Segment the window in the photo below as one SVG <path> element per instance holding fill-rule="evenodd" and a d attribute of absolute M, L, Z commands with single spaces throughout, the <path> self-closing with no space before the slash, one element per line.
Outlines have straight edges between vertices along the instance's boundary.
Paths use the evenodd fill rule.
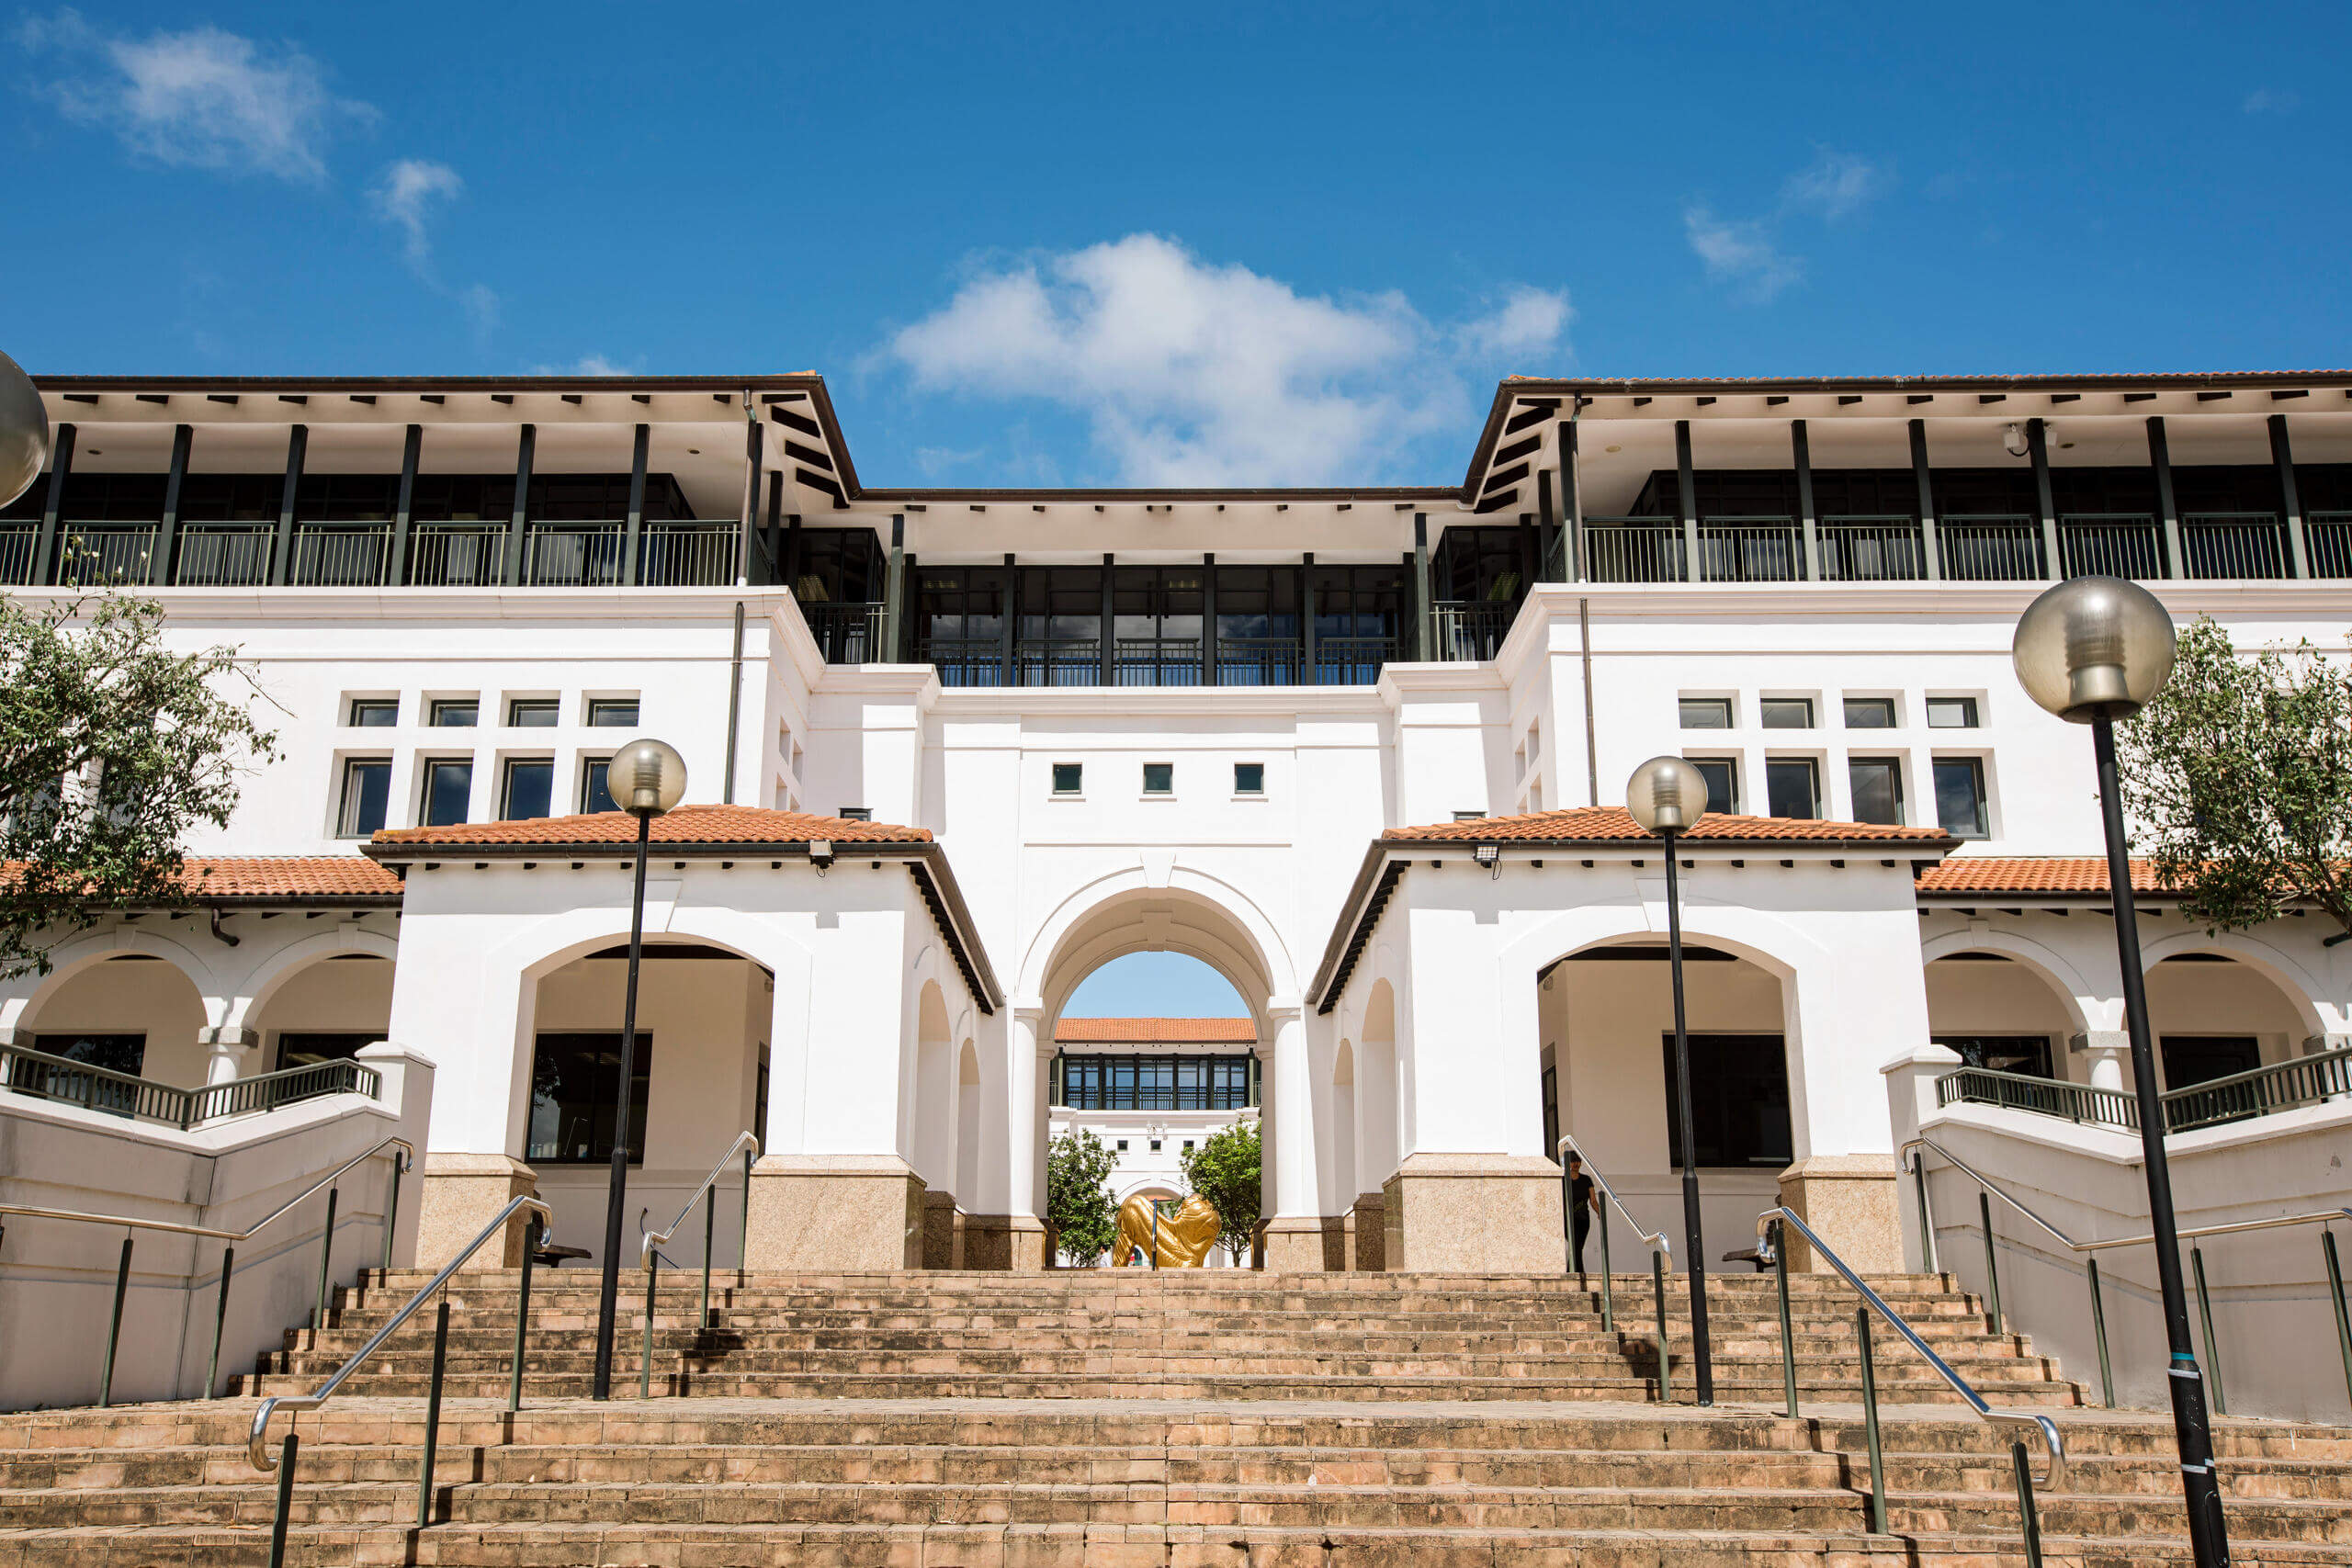
<path fill-rule="evenodd" d="M 1116 1145 L 1116 1151 L 1122 1153 L 1126 1152 L 1128 1145 L 1127 1139 L 1118 1139 Z"/>
<path fill-rule="evenodd" d="M 1818 777 L 1815 762 L 1809 759 L 1768 759 L 1766 765 L 1769 816 L 1781 818 L 1811 819 L 1818 818 Z"/>
<path fill-rule="evenodd" d="M 1687 759 L 1701 773 L 1708 785 L 1708 798 L 1705 810 L 1712 813 L 1733 813 L 1738 809 L 1737 764 L 1735 759 Z"/>
<path fill-rule="evenodd" d="M 2260 1067 L 2259 1043 L 2253 1036 L 2187 1035 L 2165 1034 L 2159 1041 L 2165 1088 L 2173 1090 Z M 2246 1096 L 2250 1110 L 2253 1097 Z"/>
<path fill-rule="evenodd" d="M 434 727 L 475 727 L 479 721 L 479 702 L 475 699 L 435 700 L 430 705 L 429 722 Z"/>
<path fill-rule="evenodd" d="M 1890 697 L 1848 697 L 1843 700 L 1844 725 L 1849 728 L 1893 728 L 1896 727 L 1894 700 Z"/>
<path fill-rule="evenodd" d="M 19 1056 L 10 1062 L 6 1087 L 27 1096 L 68 1098 L 95 1111 L 128 1118 L 135 1116 L 141 1091 L 135 1086 L 69 1073 L 42 1062 Z M 143 1065 L 145 1034 L 56 1032 L 33 1034 L 24 1041 L 32 1051 L 111 1072 L 138 1076 Z"/>
<path fill-rule="evenodd" d="M 1082 793 L 1083 767 L 1081 763 L 1056 763 L 1052 765 L 1052 789 L 1056 795 L 1075 795 Z"/>
<path fill-rule="evenodd" d="M 1937 759 L 1932 765 L 1939 824 L 1947 832 L 1962 839 L 1989 838 L 1982 761 L 1974 758 Z"/>
<path fill-rule="evenodd" d="M 348 724 L 356 728 L 390 728 L 397 726 L 399 704 L 397 698 L 356 698 L 350 704 Z"/>
<path fill-rule="evenodd" d="M 533 1164 L 603 1164 L 611 1160 L 618 1098 L 621 1036 L 616 1032 L 544 1032 L 537 1035 L 533 1064 L 532 1094 L 526 1159 Z M 637 1037 L 629 1085 L 630 1164 L 642 1162 L 653 1038 L 641 1031 Z"/>
<path fill-rule="evenodd" d="M 1487 814 L 1481 810 L 1464 809 L 1455 809 L 1452 814 L 1452 819 L 1456 822 L 1484 820 Z"/>
<path fill-rule="evenodd" d="M 136 1076 L 142 1070 L 145 1033 L 107 1033 L 46 1032 L 32 1035 L 30 1048 L 45 1055 L 105 1070 Z M 38 1068 L 40 1064 L 19 1064 L 19 1068 Z"/>
<path fill-rule="evenodd" d="M 616 811 L 617 807 L 609 791 L 609 758 L 595 758 L 583 760 L 579 809 L 583 815 Z"/>
<path fill-rule="evenodd" d="M 1172 795 L 1172 763 L 1161 762 L 1145 762 L 1143 766 L 1143 792 L 1147 795 Z"/>
<path fill-rule="evenodd" d="M 1056 1101 L 1075 1110 L 1239 1110 L 1250 1105 L 1250 1055 L 1210 1056 L 1067 1055 L 1060 1056 L 1061 1098 Z"/>
<path fill-rule="evenodd" d="M 1158 1153 L 1161 1152 L 1162 1145 L 1162 1140 L 1159 1138 L 1153 1138 L 1148 1141 L 1148 1152 Z"/>
<path fill-rule="evenodd" d="M 386 826 L 390 762 L 382 759 L 353 759 L 345 762 L 338 824 L 338 836 L 348 838 L 367 837 Z"/>
<path fill-rule="evenodd" d="M 1858 822 L 1897 826 L 1904 825 L 1904 806 L 1900 760 L 1893 758 L 1856 758 L 1850 760 L 1849 765 L 1853 817 Z"/>
<path fill-rule="evenodd" d="M 518 698 L 509 701 L 507 724 L 514 728 L 553 728 L 558 724 L 559 701 L 551 698 Z"/>
<path fill-rule="evenodd" d="M 1689 1051 L 1694 1085 L 1692 1105 L 1699 1167 L 1784 1167 L 1794 1157 L 1783 1039 L 1778 1034 L 1690 1034 Z M 1682 1161 L 1674 1041 L 1670 1032 L 1662 1036 L 1666 1072 L 1666 1119 L 1670 1162 L 1679 1168 Z"/>
<path fill-rule="evenodd" d="M 470 760 L 428 760 L 425 764 L 424 795 L 420 825 L 431 827 L 462 824 L 468 818 L 473 765 Z"/>
<path fill-rule="evenodd" d="M 1557 1071 L 1555 1066 L 1546 1066 L 1542 1072 L 1542 1107 L 1545 1156 L 1555 1164 L 1559 1163 L 1560 1127 L 1557 1091 Z"/>
<path fill-rule="evenodd" d="M 1765 728 L 1792 729 L 1811 729 L 1814 726 L 1814 704 L 1807 698 L 1767 698 L 1761 699 L 1759 705 L 1761 727 Z"/>
<path fill-rule="evenodd" d="M 843 806 L 838 808 L 836 815 L 840 819 L 860 822 L 869 822 L 873 819 L 871 807 L 861 806 Z"/>
<path fill-rule="evenodd" d="M 1932 1043 L 1952 1050 L 1971 1067 L 2045 1078 L 2052 1077 L 2050 1043 L 2046 1036 L 2032 1035 L 2018 1036 L 1935 1035 Z"/>
<path fill-rule="evenodd" d="M 1733 724 L 1733 703 L 1729 698 L 1681 698 L 1679 703 L 1679 723 L 1683 729 L 1729 729 Z"/>
<path fill-rule="evenodd" d="M 1264 763 L 1243 762 L 1234 764 L 1234 788 L 1237 795 L 1260 795 L 1264 793 Z"/>
<path fill-rule="evenodd" d="M 536 819 L 550 816 L 552 800 L 552 759 L 514 759 L 506 762 L 500 815 L 503 820 Z"/>
<path fill-rule="evenodd" d="M 1973 728 L 1979 726 L 1977 702 L 1973 697 L 1928 697 L 1926 704 L 1928 727 L 1934 728 Z"/>
<path fill-rule="evenodd" d="M 594 728 L 632 728 L 639 723 L 639 704 L 637 698 L 623 699 L 594 699 L 586 704 L 587 726 Z"/>
<path fill-rule="evenodd" d="M 380 1033 L 328 1032 L 281 1032 L 277 1037 L 277 1064 L 279 1071 L 353 1058 L 359 1050 L 381 1038 Z"/>

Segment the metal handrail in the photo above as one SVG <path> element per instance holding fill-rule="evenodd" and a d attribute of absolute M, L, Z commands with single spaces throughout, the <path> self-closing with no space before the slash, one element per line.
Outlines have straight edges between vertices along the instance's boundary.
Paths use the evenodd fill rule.
<path fill-rule="evenodd" d="M 282 1408 L 290 1413 L 318 1409 L 437 1291 L 493 1235 L 499 1235 L 515 1213 L 528 1210 L 536 1214 L 543 1229 L 551 1226 L 552 1210 L 544 1201 L 528 1194 L 514 1197 L 427 1284 L 417 1292 L 356 1352 L 311 1394 L 276 1395 L 265 1399 L 255 1412 L 248 1433 L 247 1458 L 254 1470 L 266 1473 L 277 1467 L 266 1450 L 266 1428 L 274 1414 Z"/>
<path fill-rule="evenodd" d="M 1564 1171 L 1566 1156 L 1571 1153 L 1575 1154 L 1603 1195 L 1634 1231 L 1638 1239 L 1657 1252 L 1666 1254 L 1670 1261 L 1672 1246 L 1664 1232 L 1645 1233 L 1605 1176 L 1571 1136 L 1564 1135 L 1559 1141 L 1557 1152 L 1561 1158 Z"/>
<path fill-rule="evenodd" d="M 661 1231 L 646 1231 L 641 1234 L 640 1267 L 647 1267 L 656 1247 L 670 1243 L 675 1231 L 705 1196 L 711 1192 L 718 1179 L 730 1166 L 738 1153 L 748 1151 L 756 1156 L 762 1146 L 756 1135 L 748 1130 L 741 1133 L 707 1176 L 668 1227 Z"/>
<path fill-rule="evenodd" d="M 1661 1404 L 1670 1398 L 1670 1370 L 1665 1278 L 1671 1266 L 1671 1248 L 1664 1232 L 1645 1233 L 1601 1171 L 1586 1156 L 1571 1135 L 1562 1135 L 1555 1151 L 1561 1168 L 1564 1210 L 1574 1196 L 1567 1177 L 1567 1156 L 1573 1153 L 1585 1167 L 1597 1187 L 1651 1251 L 1654 1294 L 1654 1337 L 1657 1368 L 1657 1393 Z M 1613 1281 L 1607 1215 L 1603 1211 L 1600 1230 L 1602 1282 L 1601 1298 L 1603 1332 L 1614 1333 Z M 1565 1239 L 1572 1239 L 1573 1214 L 1564 1214 L 1564 1225 L 1570 1227 Z"/>
<path fill-rule="evenodd" d="M 1858 1292 L 1868 1307 L 1877 1312 L 1984 1421 L 1996 1426 L 2030 1427 L 2040 1429 L 2050 1454 L 2049 1472 L 2035 1483 L 2053 1489 L 2063 1482 L 2066 1461 L 2064 1435 L 2052 1418 L 2037 1413 L 1994 1408 L 1914 1330 L 1880 1295 L 1788 1207 L 1778 1205 L 1758 1215 L 1758 1258 L 1770 1257 L 1777 1268 L 1782 1267 L 1775 1244 L 1774 1223 L 1789 1224 Z"/>
<path fill-rule="evenodd" d="M 715 1185 L 719 1176 L 730 1166 L 738 1153 L 743 1153 L 745 1179 L 742 1240 L 738 1257 L 747 1258 L 752 1165 L 762 1146 L 757 1136 L 748 1130 L 741 1133 L 707 1175 L 667 1229 L 641 1233 L 640 1267 L 647 1275 L 647 1301 L 640 1369 L 640 1397 L 649 1397 L 660 1247 L 666 1245 L 695 1207 L 707 1197 L 711 1200 L 706 1211 L 706 1231 L 703 1258 L 698 1328 L 708 1326 L 710 1280 L 716 1218 Z"/>

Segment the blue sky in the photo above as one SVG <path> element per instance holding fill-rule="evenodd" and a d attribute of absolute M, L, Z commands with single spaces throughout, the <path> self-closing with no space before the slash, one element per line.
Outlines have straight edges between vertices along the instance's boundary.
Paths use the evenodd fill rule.
<path fill-rule="evenodd" d="M 493 373 L 582 367 L 650 372 L 825 371 L 869 484 L 1455 480 L 1499 374 L 1864 373 L 2292 367 L 2346 364 L 2347 143 L 2329 85 L 2352 52 L 2344 6 L 1677 7 L 1652 19 L 1595 7 L 1243 7 L 1136 22 L 1096 7 L 527 6 L 33 7 L 0 23 L 1 120 L 17 205 L 0 259 L 6 349 L 37 372 Z"/>
<path fill-rule="evenodd" d="M 1249 1011 L 1240 996 L 1225 978 L 1201 961 L 1174 953 L 1134 953 L 1107 963 L 1082 981 L 1062 1010 L 1067 1017 L 1244 1017 Z"/>

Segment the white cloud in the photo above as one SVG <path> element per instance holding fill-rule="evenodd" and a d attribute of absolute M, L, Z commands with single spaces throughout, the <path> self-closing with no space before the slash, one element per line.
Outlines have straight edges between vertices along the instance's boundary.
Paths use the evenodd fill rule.
<path fill-rule="evenodd" d="M 1339 299 L 1311 296 L 1239 265 L 1212 264 L 1160 235 L 1136 235 L 976 274 L 941 309 L 895 333 L 884 350 L 923 387 L 993 398 L 1042 398 L 1080 413 L 1119 482 L 1148 486 L 1306 483 L 1394 468 L 1401 446 L 1464 418 L 1469 402 L 1457 355 L 1555 346 L 1568 315 L 1565 296 L 1514 288 L 1490 317 L 1444 329 L 1433 326 L 1397 292 Z"/>
<path fill-rule="evenodd" d="M 1790 209 L 1813 212 L 1832 223 L 1849 215 L 1878 195 L 1892 182 L 1888 171 L 1866 159 L 1824 149 L 1812 165 L 1792 175 L 1783 186 L 1783 205 Z"/>
<path fill-rule="evenodd" d="M 403 247 L 410 265 L 422 272 L 426 266 L 431 254 L 426 226 L 426 208 L 435 198 L 454 199 L 462 192 L 463 181 L 454 169 L 437 162 L 403 158 L 390 165 L 368 197 L 380 217 L 403 231 Z"/>
<path fill-rule="evenodd" d="M 138 37 L 101 33 L 71 9 L 23 24 L 18 36 L 29 51 L 55 54 L 67 69 L 45 89 L 71 118 L 111 130 L 133 152 L 166 164 L 266 175 L 307 184 L 324 180 L 326 148 L 338 130 L 376 117 L 371 106 L 333 96 L 322 66 L 295 43 L 266 44 L 209 26 Z"/>
<path fill-rule="evenodd" d="M 2300 95 L 2291 89 L 2272 89 L 2257 88 L 2244 100 L 2242 111 L 2248 115 L 2269 113 L 2284 115 L 2291 113 L 2300 107 Z"/>
<path fill-rule="evenodd" d="M 568 364 L 537 364 L 531 367 L 528 374 L 538 376 L 618 377 L 638 374 L 636 367 L 619 364 L 600 354 L 591 352 Z"/>
<path fill-rule="evenodd" d="M 1704 201 L 1693 200 L 1682 210 L 1686 240 L 1711 279 L 1753 302 L 1765 302 L 1805 276 L 1804 258 L 1788 252 L 1783 235 L 1792 221 L 1802 217 L 1833 224 L 1851 216 L 1893 186 L 1891 168 L 1857 155 L 1821 149 L 1814 162 L 1784 180 L 1775 207 L 1761 216 L 1741 219 L 1720 218 Z"/>
<path fill-rule="evenodd" d="M 1732 286 L 1747 297 L 1758 301 L 1767 300 L 1803 276 L 1803 260 L 1781 254 L 1774 241 L 1770 224 L 1765 220 L 1726 220 L 1716 218 L 1704 205 L 1693 203 L 1683 213 L 1687 242 L 1702 261 L 1711 280 Z"/>

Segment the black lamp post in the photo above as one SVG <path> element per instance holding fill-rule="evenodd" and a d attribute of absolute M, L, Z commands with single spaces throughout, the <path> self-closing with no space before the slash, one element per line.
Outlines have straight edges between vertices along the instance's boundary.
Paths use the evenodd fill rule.
<path fill-rule="evenodd" d="M 636 1045 L 636 1020 L 650 821 L 676 806 L 685 790 L 686 766 L 677 751 L 659 740 L 642 737 L 625 745 L 608 762 L 607 789 L 617 806 L 637 817 L 638 828 L 621 1053 L 619 1061 L 592 1395 L 600 1401 L 609 1398 L 615 1343 L 616 1301 L 630 1135 L 631 1089 Z"/>
<path fill-rule="evenodd" d="M 1714 1404 L 1706 1303 L 1701 1197 L 1697 1173 L 1691 1078 L 1686 1020 L 1683 959 L 1679 919 L 1677 837 L 1705 812 L 1708 792 L 1705 778 L 1698 768 L 1680 757 L 1664 754 L 1638 766 L 1627 784 L 1627 807 L 1640 826 L 1665 840 L 1667 892 L 1682 1192 L 1697 1403 L 1704 1407 Z"/>
<path fill-rule="evenodd" d="M 13 359 L 0 353 L 0 505 L 6 505 L 21 496 L 41 473 L 47 460 L 51 434 L 44 405 L 32 383 Z"/>
<path fill-rule="evenodd" d="M 2170 1350 L 2169 1382 L 2193 1555 L 2199 1568 L 2223 1568 L 2229 1562 L 2225 1526 L 2212 1458 L 2203 1379 L 2192 1348 L 2165 1142 L 2164 1111 L 2147 1016 L 2143 976 L 2114 749 L 2113 720 L 2132 716 L 2162 689 L 2174 663 L 2175 634 L 2169 613 L 2147 590 L 2122 579 L 2083 576 L 2044 591 L 2021 616 L 2013 640 L 2013 660 L 2020 683 L 2038 705 L 2064 719 L 2092 728 L 2128 1033 L 2132 1060 L 2158 1278 Z"/>

